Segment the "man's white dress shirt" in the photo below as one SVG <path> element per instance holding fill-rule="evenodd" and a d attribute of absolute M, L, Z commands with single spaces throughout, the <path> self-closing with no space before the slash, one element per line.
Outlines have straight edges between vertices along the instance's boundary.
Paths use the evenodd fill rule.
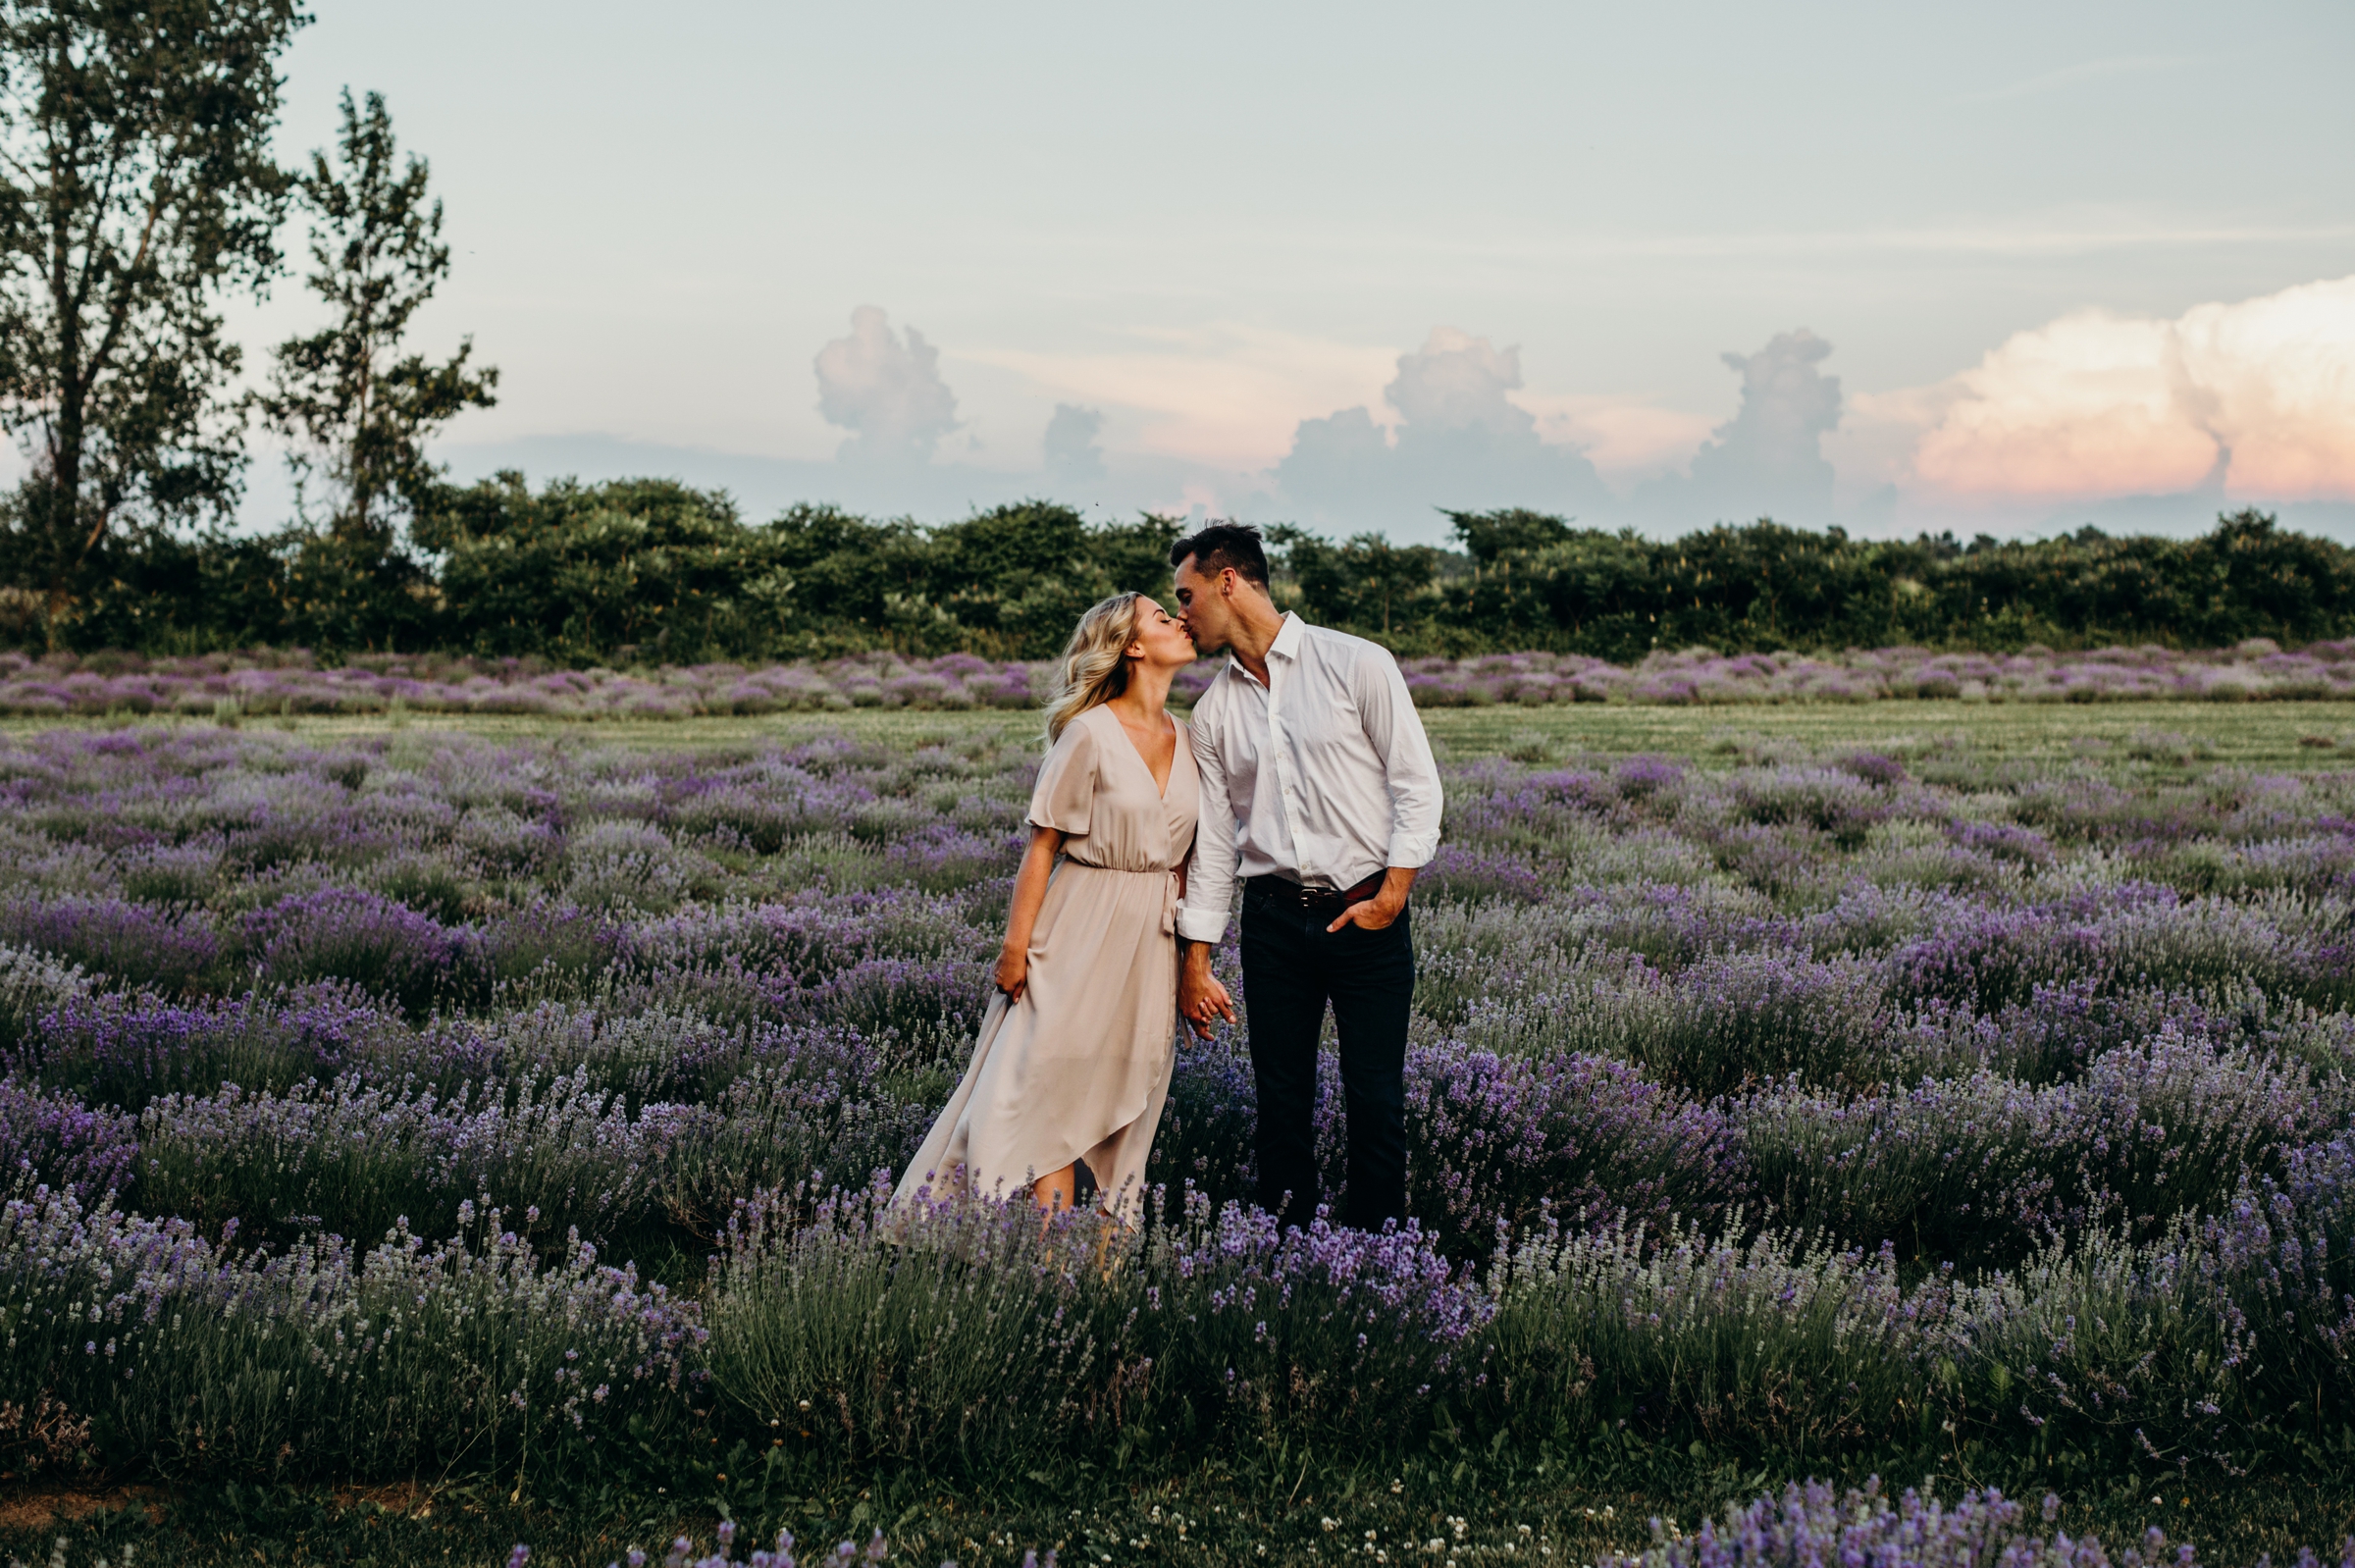
<path fill-rule="evenodd" d="M 1438 849 L 1443 800 L 1435 758 L 1396 663 L 1388 652 L 1363 639 L 1307 624 L 1289 612 L 1266 658 L 1270 681 L 1264 687 L 1231 657 L 1194 706 L 1189 725 L 1203 802 L 1178 932 L 1187 940 L 1217 943 L 1228 925 L 1235 878 L 1279 873 L 1312 888 L 1346 889 L 1387 867 L 1421 868 Z"/>

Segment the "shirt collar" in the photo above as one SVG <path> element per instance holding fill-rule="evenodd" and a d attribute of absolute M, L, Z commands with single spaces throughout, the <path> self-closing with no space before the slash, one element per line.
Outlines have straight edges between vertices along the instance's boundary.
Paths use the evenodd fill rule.
<path fill-rule="evenodd" d="M 1288 660 L 1296 659 L 1299 647 L 1305 636 L 1305 624 L 1295 612 L 1285 611 L 1278 637 L 1272 642 L 1269 652 L 1271 657 L 1281 656 Z M 1239 679 L 1253 685 L 1259 684 L 1230 652 L 1230 666 Z"/>

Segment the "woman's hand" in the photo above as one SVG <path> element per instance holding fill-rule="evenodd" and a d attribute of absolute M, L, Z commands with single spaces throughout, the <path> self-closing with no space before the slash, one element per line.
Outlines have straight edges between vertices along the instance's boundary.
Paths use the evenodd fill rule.
<path fill-rule="evenodd" d="M 1028 945 L 1043 905 L 1054 862 L 1063 843 L 1063 834 L 1051 828 L 1035 827 L 1016 878 L 1001 954 L 993 970 L 993 982 L 1010 1002 L 1019 1001 L 1026 985 Z"/>
<path fill-rule="evenodd" d="M 993 982 L 1010 1003 L 1019 1001 L 1026 985 L 1027 958 L 1026 948 L 1008 946 L 1002 950 L 993 974 Z"/>

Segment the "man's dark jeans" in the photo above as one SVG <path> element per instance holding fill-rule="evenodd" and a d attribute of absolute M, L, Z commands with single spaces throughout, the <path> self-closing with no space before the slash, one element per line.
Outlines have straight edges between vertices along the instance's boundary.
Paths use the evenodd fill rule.
<path fill-rule="evenodd" d="M 1308 1224 L 1320 1200 L 1314 1139 L 1318 1041 L 1329 1000 L 1335 1018 L 1346 1124 L 1346 1212 L 1335 1219 L 1350 1226 L 1376 1230 L 1386 1219 L 1403 1219 L 1405 1195 L 1403 1062 L 1414 977 L 1408 912 L 1381 932 L 1350 925 L 1334 934 L 1325 929 L 1341 911 L 1304 911 L 1246 883 L 1240 932 L 1246 1020 L 1257 1090 L 1256 1149 L 1260 1205 L 1288 1224 Z"/>

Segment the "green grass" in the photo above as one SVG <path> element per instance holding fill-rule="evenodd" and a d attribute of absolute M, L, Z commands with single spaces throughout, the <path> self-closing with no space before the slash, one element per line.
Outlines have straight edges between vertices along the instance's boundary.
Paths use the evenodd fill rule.
<path fill-rule="evenodd" d="M 1927 702 L 1746 707 L 1662 707 L 1585 706 L 1530 709 L 1491 708 L 1426 710 L 1423 716 L 1434 741 L 1459 758 L 1541 748 L 1608 754 L 1652 753 L 1704 759 L 1729 754 L 1741 744 L 1777 744 L 1810 751 L 1842 746 L 1910 750 L 1947 742 L 2031 760 L 2082 757 L 2105 761 L 2127 757 L 2154 736 L 2176 735 L 2203 745 L 2207 761 L 2269 767 L 2344 766 L 2355 754 L 2355 705 L 2341 703 L 2275 704 L 2125 703 L 2103 705 L 2002 705 Z"/>
<path fill-rule="evenodd" d="M 1421 715 L 1437 749 L 1456 760 L 1510 754 L 1533 761 L 1581 754 L 1658 754 L 1703 760 L 1732 758 L 1743 746 L 1918 748 L 1947 742 L 2033 760 L 2077 756 L 2105 761 L 2131 756 L 2139 738 L 2180 736 L 2199 745 L 2203 761 L 2279 768 L 2355 764 L 2355 703 L 2124 703 L 2090 705 L 1891 702 L 1876 704 L 1678 707 L 1596 705 L 1425 709 Z M 1038 732 L 1035 714 L 853 709 L 845 712 L 649 721 L 575 721 L 527 716 L 412 714 L 399 724 L 382 715 L 255 718 L 247 725 L 316 739 L 394 733 L 417 739 L 441 733 L 645 748 L 719 748 L 792 741 L 825 732 L 901 747 L 982 737 L 1020 743 Z M 0 720 L 0 734 L 20 736 L 57 727 L 208 724 L 208 719 L 130 720 Z"/>

